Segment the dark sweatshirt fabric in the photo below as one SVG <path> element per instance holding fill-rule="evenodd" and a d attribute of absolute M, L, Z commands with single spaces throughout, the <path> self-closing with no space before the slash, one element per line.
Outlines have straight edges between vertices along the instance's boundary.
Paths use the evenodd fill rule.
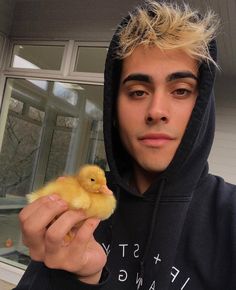
<path fill-rule="evenodd" d="M 114 121 L 116 101 L 122 62 L 115 57 L 119 41 L 116 33 L 111 42 L 106 63 L 104 90 L 104 136 L 107 158 L 111 170 L 107 174 L 108 184 L 116 196 L 118 203 L 115 213 L 107 220 L 101 223 L 95 233 L 95 237 L 102 245 L 108 256 L 107 264 L 103 271 L 101 282 L 97 285 L 89 285 L 81 282 L 72 274 L 62 270 L 49 269 L 42 263 L 32 261 L 19 284 L 14 290 L 83 290 L 94 289 L 131 290 L 136 289 L 155 290 L 231 290 L 236 289 L 236 186 L 227 183 L 221 178 L 209 174 L 207 160 L 213 141 L 215 126 L 215 119 L 213 87 L 215 76 L 215 68 L 213 64 L 202 63 L 199 69 L 199 94 L 184 136 L 180 145 L 172 161 L 168 167 L 147 190 L 143 195 L 138 194 L 135 189 L 130 187 L 128 180 L 131 173 L 131 160 L 122 145 Z M 208 47 L 212 56 L 216 61 L 216 44 L 214 39 Z M 120 25 L 125 25 L 127 18 Z"/>

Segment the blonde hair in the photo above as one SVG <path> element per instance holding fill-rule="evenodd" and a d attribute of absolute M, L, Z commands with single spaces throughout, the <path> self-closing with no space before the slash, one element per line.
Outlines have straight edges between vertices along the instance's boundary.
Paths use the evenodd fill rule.
<path fill-rule="evenodd" d="M 156 46 L 162 50 L 177 49 L 181 49 L 189 55 L 199 61 L 205 61 L 214 63 L 218 68 L 218 66 L 212 58 L 210 54 L 208 45 L 213 38 L 215 38 L 217 29 L 219 25 L 219 20 L 215 13 L 209 10 L 204 16 L 200 16 L 199 12 L 193 10 L 186 4 L 180 7 L 176 3 L 156 2 L 152 0 L 147 0 L 144 5 L 138 7 L 128 16 L 130 17 L 127 23 L 124 27 L 121 26 L 118 33 L 119 41 L 118 58 L 122 59 L 130 55 L 136 47 L 140 45 L 149 46 Z"/>

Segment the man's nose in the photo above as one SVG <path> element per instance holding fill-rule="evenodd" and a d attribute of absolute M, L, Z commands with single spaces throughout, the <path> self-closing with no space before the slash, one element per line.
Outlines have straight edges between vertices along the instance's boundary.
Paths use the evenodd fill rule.
<path fill-rule="evenodd" d="M 161 122 L 163 123 L 167 123 L 168 122 L 170 117 L 169 114 L 170 110 L 168 97 L 165 91 L 163 91 L 159 90 L 153 94 L 148 105 L 145 118 L 145 122 L 149 125 Z"/>

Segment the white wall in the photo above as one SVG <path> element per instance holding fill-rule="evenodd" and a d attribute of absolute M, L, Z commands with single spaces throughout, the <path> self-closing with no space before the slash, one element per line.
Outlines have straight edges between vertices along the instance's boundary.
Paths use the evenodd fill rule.
<path fill-rule="evenodd" d="M 209 160 L 210 168 L 210 172 L 220 176 L 224 177 L 226 181 L 236 184 L 236 85 L 234 79 L 224 79 L 222 76 L 222 79 L 216 82 L 215 90 L 216 100 L 216 133 L 214 142 L 211 154 Z"/>

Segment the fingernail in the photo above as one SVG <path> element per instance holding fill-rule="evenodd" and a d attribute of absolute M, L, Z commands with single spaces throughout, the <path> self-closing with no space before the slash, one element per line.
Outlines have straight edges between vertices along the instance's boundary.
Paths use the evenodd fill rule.
<path fill-rule="evenodd" d="M 86 218 L 87 217 L 85 211 L 83 209 L 79 209 L 78 212 L 81 217 L 82 218 Z"/>
<path fill-rule="evenodd" d="M 49 194 L 48 198 L 53 201 L 59 200 L 60 198 L 58 195 L 54 194 L 50 195 Z"/>
<path fill-rule="evenodd" d="M 61 205 L 63 207 L 67 207 L 67 204 L 64 200 L 60 199 L 58 201 L 57 199 L 57 204 L 58 202 L 60 206 Z"/>

